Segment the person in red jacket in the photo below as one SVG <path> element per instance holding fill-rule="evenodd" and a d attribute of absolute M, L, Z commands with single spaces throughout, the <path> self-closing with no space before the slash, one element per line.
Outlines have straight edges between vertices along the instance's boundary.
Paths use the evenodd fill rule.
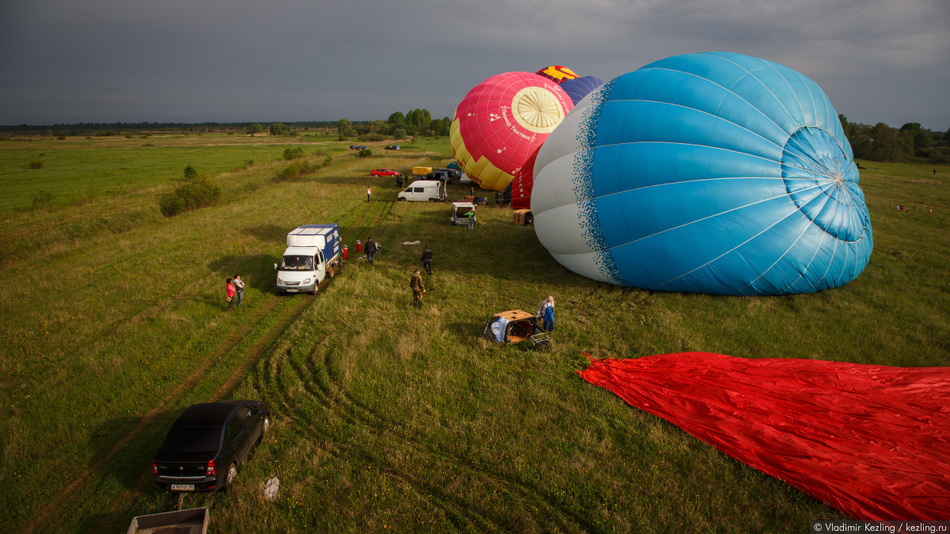
<path fill-rule="evenodd" d="M 235 286 L 233 284 L 231 278 L 227 278 L 226 283 L 227 281 L 227 296 L 226 300 L 228 303 L 228 308 L 229 310 L 233 309 L 234 305 L 234 299 L 236 292 Z"/>

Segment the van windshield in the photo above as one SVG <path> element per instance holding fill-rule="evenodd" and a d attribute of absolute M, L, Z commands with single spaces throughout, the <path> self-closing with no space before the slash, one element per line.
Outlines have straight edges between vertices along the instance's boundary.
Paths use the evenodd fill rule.
<path fill-rule="evenodd" d="M 314 259 L 312 256 L 298 255 L 284 255 L 279 270 L 284 271 L 310 271 L 314 270 Z"/>

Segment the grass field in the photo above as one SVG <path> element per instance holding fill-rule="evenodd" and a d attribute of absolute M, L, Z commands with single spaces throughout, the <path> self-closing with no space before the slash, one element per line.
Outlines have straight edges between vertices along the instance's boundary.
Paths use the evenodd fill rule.
<path fill-rule="evenodd" d="M 151 458 L 169 425 L 185 406 L 214 399 L 260 398 L 273 407 L 273 429 L 227 493 L 186 496 L 185 507 L 210 506 L 212 532 L 806 532 L 812 519 L 844 518 L 840 513 L 785 484 L 746 466 L 575 376 L 587 363 L 582 351 L 597 357 L 627 358 L 684 351 L 708 351 L 744 357 L 806 358 L 903 366 L 947 366 L 950 353 L 950 168 L 862 162 L 861 183 L 871 215 L 875 248 L 865 273 L 843 288 L 808 295 L 740 298 L 654 292 L 595 283 L 563 269 L 540 246 L 531 227 L 515 226 L 509 209 L 483 208 L 475 231 L 448 225 L 448 204 L 395 203 L 395 180 L 369 177 L 369 169 L 386 166 L 407 173 L 412 165 L 442 165 L 452 160 L 447 139 L 425 140 L 361 160 L 334 137 L 311 135 L 288 139 L 217 134 L 136 137 L 0 140 L 0 403 L 0 503 L 10 532 L 124 532 L 134 515 L 172 510 L 176 499 L 152 489 Z M 317 295 L 277 296 L 273 264 L 283 250 L 284 234 L 301 223 L 338 222 L 351 255 L 341 274 L 324 284 Z M 549 293 L 559 302 L 554 350 L 545 352 L 493 345 L 479 336 L 491 313 L 514 308 L 532 310 Z M 211 207 L 164 219 L 157 198 L 178 186 L 189 164 L 222 188 L 222 201 Z M 316 173 L 283 183 L 271 179 L 284 165 L 283 149 L 299 144 L 317 165 L 329 154 L 333 162 Z M 423 310 L 412 308 L 408 282 L 423 248 L 430 243 L 436 256 Z M 238 272 L 247 284 L 244 309 L 226 313 L 223 281 Z M 373 267 L 355 253 L 355 243 L 371 235 L 385 247 Z M 274 475 L 282 482 L 277 501 L 261 500 L 260 485 Z M 450 198 L 465 195 L 463 186 L 449 185 Z M 365 186 L 373 185 L 373 200 L 366 203 Z"/>

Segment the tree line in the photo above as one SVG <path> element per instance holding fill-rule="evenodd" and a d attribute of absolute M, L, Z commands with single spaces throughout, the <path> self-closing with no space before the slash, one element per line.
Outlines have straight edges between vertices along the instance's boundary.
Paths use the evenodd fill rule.
<path fill-rule="evenodd" d="M 950 138 L 950 128 L 945 132 L 934 132 L 921 126 L 920 123 L 907 123 L 898 129 L 879 122 L 874 126 L 858 123 L 850 123 L 844 115 L 839 114 L 839 119 L 845 134 L 852 148 L 854 158 L 882 162 L 927 162 L 937 164 L 950 163 L 950 147 L 947 142 Z"/>
<path fill-rule="evenodd" d="M 268 124 L 244 122 L 165 123 L 153 122 L 127 123 L 83 123 L 73 124 L 0 126 L 0 136 L 7 137 L 15 135 L 47 135 L 61 138 L 67 135 L 103 136 L 145 134 L 156 132 L 179 131 L 183 133 L 196 133 L 220 131 L 241 132 L 251 135 L 266 134 L 277 136 L 296 136 L 301 131 L 321 130 L 328 134 L 334 131 L 340 139 L 355 137 L 362 141 L 398 140 L 416 136 L 436 137 L 449 135 L 452 120 L 448 116 L 435 120 L 425 108 L 412 110 L 406 113 L 396 111 L 385 120 L 355 121 L 345 118 L 334 121 L 311 121 Z M 886 162 L 918 162 L 938 164 L 950 164 L 950 130 L 936 132 L 922 127 L 920 123 L 907 123 L 897 129 L 883 123 L 872 125 L 849 122 L 844 115 L 839 115 L 840 122 L 853 151 L 855 159 Z"/>

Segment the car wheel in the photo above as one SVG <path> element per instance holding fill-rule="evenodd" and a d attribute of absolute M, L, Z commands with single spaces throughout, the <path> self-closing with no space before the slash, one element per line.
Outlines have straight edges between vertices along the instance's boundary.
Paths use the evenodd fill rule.
<path fill-rule="evenodd" d="M 270 422 L 269 420 L 269 416 L 265 416 L 265 417 L 262 424 L 261 438 L 266 434 L 269 429 Z"/>
<path fill-rule="evenodd" d="M 318 291 L 319 287 L 319 282 L 315 282 L 313 290 L 311 292 L 312 295 L 316 295 Z"/>
<path fill-rule="evenodd" d="M 237 468 L 235 463 L 231 463 L 228 469 L 226 481 L 225 486 L 230 486 L 236 477 L 237 475 Z"/>
<path fill-rule="evenodd" d="M 401 197 L 396 200 L 400 201 L 406 201 L 407 199 L 403 197 Z"/>

